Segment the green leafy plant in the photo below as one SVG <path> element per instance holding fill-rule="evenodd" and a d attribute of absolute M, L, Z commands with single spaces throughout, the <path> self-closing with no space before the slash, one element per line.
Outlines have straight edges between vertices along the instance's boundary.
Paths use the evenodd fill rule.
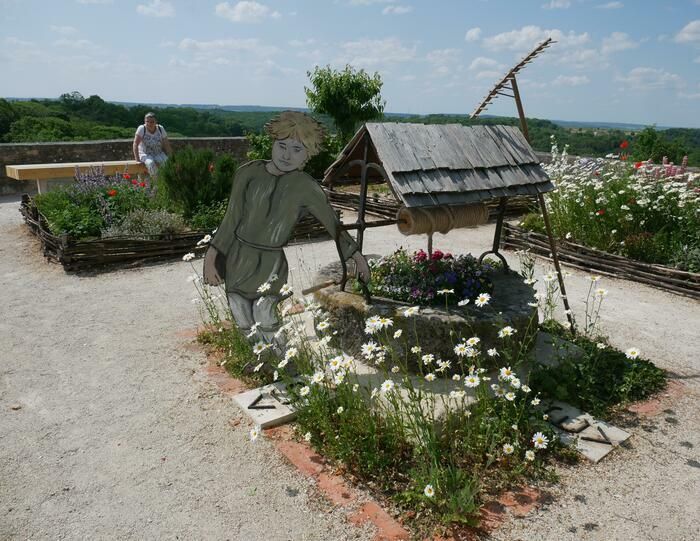
<path fill-rule="evenodd" d="M 195 230 L 208 230 L 210 231 L 218 227 L 222 220 L 226 212 L 228 201 L 218 201 L 208 204 L 200 204 L 196 209 L 189 221 L 191 228 Z"/>
<path fill-rule="evenodd" d="M 188 221 L 201 206 L 206 206 L 228 199 L 237 166 L 236 161 L 230 156 L 225 154 L 216 156 L 209 150 L 196 150 L 189 146 L 174 153 L 159 170 L 158 179 L 158 189 L 163 191 L 168 200 L 172 202 L 174 210 L 180 211 Z"/>
<path fill-rule="evenodd" d="M 154 210 L 141 208 L 130 212 L 118 223 L 114 224 L 103 231 L 102 238 L 119 237 L 141 238 L 145 239 L 176 234 L 185 231 L 187 227 L 182 216 L 162 210 Z"/>

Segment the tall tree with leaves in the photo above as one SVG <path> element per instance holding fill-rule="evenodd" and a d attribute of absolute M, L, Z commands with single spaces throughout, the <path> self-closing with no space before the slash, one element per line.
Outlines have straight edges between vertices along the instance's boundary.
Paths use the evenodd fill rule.
<path fill-rule="evenodd" d="M 382 118 L 386 102 L 381 97 L 382 80 L 378 72 L 370 75 L 362 69 L 356 70 L 349 64 L 342 71 L 333 69 L 329 66 L 323 67 L 316 67 L 313 72 L 307 72 L 312 88 L 305 87 L 308 105 L 315 113 L 326 114 L 332 118 L 341 138 L 345 142 L 351 138 L 359 123 Z"/>

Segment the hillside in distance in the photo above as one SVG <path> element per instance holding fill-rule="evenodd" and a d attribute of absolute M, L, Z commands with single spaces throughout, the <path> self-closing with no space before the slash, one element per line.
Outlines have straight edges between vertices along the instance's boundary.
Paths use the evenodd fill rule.
<path fill-rule="evenodd" d="M 153 111 L 172 136 L 205 137 L 240 136 L 261 133 L 265 124 L 280 111 L 288 108 L 252 105 L 164 104 L 154 103 L 143 104 L 108 102 L 96 95 L 85 98 L 78 92 L 63 94 L 59 99 L 0 99 L 0 142 L 44 142 L 132 138 L 136 127 L 142 123 L 145 112 Z M 663 155 L 678 164 L 686 154 L 691 165 L 700 165 L 700 129 L 676 128 L 656 129 L 634 124 L 607 122 L 574 122 L 527 118 L 531 144 L 536 151 L 549 151 L 553 136 L 560 147 L 568 145 L 570 154 L 595 157 L 619 152 L 621 143 L 628 140 L 630 156 L 639 159 L 653 158 L 657 163 Z M 465 114 L 448 115 L 444 114 L 414 115 L 399 113 L 386 113 L 383 121 L 434 124 L 458 123 L 463 125 L 488 124 L 502 124 L 520 126 L 517 118 L 485 115 L 474 120 Z M 334 127 L 331 119 L 323 115 L 314 115 L 333 133 Z M 640 147 L 635 143 L 645 138 L 645 132 L 654 140 Z M 309 111 L 303 107 L 295 110 Z"/>

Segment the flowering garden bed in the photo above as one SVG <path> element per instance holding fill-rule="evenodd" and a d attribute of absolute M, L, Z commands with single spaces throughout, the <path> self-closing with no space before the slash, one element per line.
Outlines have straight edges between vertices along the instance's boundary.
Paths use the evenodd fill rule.
<path fill-rule="evenodd" d="M 557 188 L 546 198 L 553 236 L 557 239 L 560 259 L 569 265 L 607 275 L 636 281 L 694 298 L 700 298 L 700 175 L 687 169 L 684 163 L 678 167 L 668 163 L 654 164 L 650 161 L 628 162 L 625 154 L 604 159 L 580 159 L 571 163 L 565 151 L 559 152 L 555 143 L 552 148 L 553 161 L 544 167 Z M 503 243 L 506 248 L 529 249 L 536 254 L 549 257 L 551 251 L 546 238 L 543 218 L 539 213 L 525 215 L 519 227 L 505 225 Z M 624 140 L 620 148 L 624 150 L 629 146 Z"/>
<path fill-rule="evenodd" d="M 115 237 L 92 239 L 79 239 L 68 234 L 56 235 L 51 232 L 46 219 L 38 210 L 31 197 L 24 193 L 20 207 L 20 211 L 31 231 L 40 239 L 45 257 L 62 264 L 66 271 L 80 271 L 111 264 L 135 264 L 148 260 L 168 259 L 182 256 L 189 252 L 199 252 L 205 248 L 199 242 L 210 230 L 195 230 L 164 235 L 156 235 L 146 238 Z M 305 217 L 297 224 L 292 241 L 298 242 L 312 238 L 323 238 L 328 237 L 327 231 L 312 217 Z"/>

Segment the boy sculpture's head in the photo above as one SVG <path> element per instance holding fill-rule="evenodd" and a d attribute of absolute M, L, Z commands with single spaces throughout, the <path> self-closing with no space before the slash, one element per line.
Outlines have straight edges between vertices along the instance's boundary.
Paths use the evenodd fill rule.
<path fill-rule="evenodd" d="M 284 172 L 288 172 L 302 168 L 308 159 L 320 152 L 324 134 L 323 128 L 313 117 L 301 112 L 287 111 L 272 119 L 266 126 L 266 131 L 274 140 L 272 150 L 272 161 L 277 168 Z"/>

